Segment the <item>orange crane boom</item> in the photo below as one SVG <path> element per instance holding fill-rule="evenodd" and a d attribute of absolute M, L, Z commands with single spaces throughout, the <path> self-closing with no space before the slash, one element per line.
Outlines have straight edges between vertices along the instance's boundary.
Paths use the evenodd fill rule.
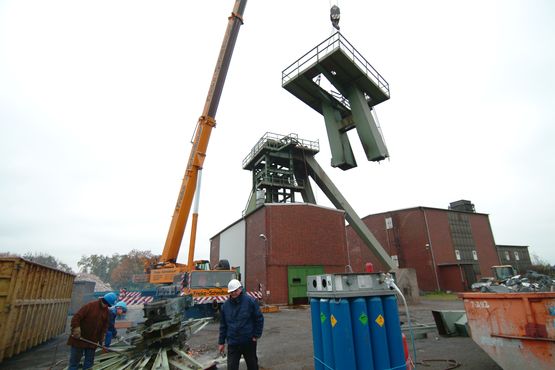
<path fill-rule="evenodd" d="M 152 269 L 150 281 L 156 283 L 173 281 L 169 278 L 176 273 L 187 271 L 187 267 L 176 262 L 190 212 L 193 199 L 197 191 L 197 182 L 202 169 L 212 129 L 216 125 L 215 117 L 236 41 L 240 27 L 243 23 L 243 15 L 247 0 L 236 0 L 229 20 L 205 103 L 203 112 L 198 121 L 186 170 L 180 189 L 161 258 L 156 268 Z M 194 252 L 194 241 L 196 230 L 196 212 L 194 216 L 187 266 L 192 269 Z"/>

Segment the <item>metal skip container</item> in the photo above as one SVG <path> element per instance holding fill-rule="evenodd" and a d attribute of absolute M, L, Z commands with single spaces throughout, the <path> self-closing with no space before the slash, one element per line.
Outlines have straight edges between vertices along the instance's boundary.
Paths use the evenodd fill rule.
<path fill-rule="evenodd" d="M 72 287 L 75 275 L 58 270 L 17 257 L 1 257 L 0 262 L 0 362 L 5 359 L 24 351 L 64 332 L 71 299 Z"/>
<path fill-rule="evenodd" d="M 407 360 L 405 355 L 396 298 L 393 291 L 385 284 L 383 274 L 375 273 L 363 274 L 331 274 L 307 276 L 307 293 L 310 300 L 315 370 L 334 369 L 373 369 L 377 370 L 388 369 L 406 369 Z"/>
<path fill-rule="evenodd" d="M 505 370 L 520 369 L 529 369 L 540 370 L 555 369 L 555 293 L 545 292 L 535 293 L 460 293 L 459 295 L 463 300 L 472 339 L 499 365 Z"/>

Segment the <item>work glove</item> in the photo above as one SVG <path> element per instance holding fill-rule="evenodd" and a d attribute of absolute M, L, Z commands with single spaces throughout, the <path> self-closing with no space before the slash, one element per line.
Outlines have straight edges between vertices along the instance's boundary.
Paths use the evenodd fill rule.
<path fill-rule="evenodd" d="M 72 328 L 71 335 L 72 336 L 76 338 L 80 338 L 81 334 L 81 330 L 80 327 L 75 327 L 77 328 Z"/>

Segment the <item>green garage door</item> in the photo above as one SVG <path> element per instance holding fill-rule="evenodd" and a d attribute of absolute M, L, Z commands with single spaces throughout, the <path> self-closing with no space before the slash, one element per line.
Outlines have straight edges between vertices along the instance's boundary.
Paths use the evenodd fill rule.
<path fill-rule="evenodd" d="M 323 274 L 324 270 L 322 266 L 288 266 L 288 304 L 308 304 L 307 292 L 306 283 L 306 277 L 310 275 L 316 275 Z"/>

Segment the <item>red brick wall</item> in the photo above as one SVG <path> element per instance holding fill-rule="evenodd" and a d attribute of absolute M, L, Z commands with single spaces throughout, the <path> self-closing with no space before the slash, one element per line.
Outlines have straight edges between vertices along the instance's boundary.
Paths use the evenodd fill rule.
<path fill-rule="evenodd" d="M 483 276 L 492 276 L 491 266 L 498 265 L 500 264 L 499 257 L 496 250 L 495 243 L 488 216 L 483 214 L 478 214 L 470 216 L 470 222 L 476 246 L 481 274 Z"/>
<path fill-rule="evenodd" d="M 243 275 L 247 290 L 259 290 L 263 292 L 267 291 L 266 270 L 266 246 L 271 237 L 266 229 L 266 207 L 262 207 L 249 215 L 245 220 L 245 230 L 246 234 L 245 239 L 246 247 L 245 260 L 245 271 L 243 271 Z M 258 235 L 266 234 L 266 241 Z"/>
<path fill-rule="evenodd" d="M 367 216 L 363 219 L 369 229 L 389 255 L 398 255 L 400 268 L 411 267 L 415 269 L 420 290 L 437 290 L 430 250 L 425 248 L 428 241 L 425 222 L 422 209 L 418 208 L 410 209 Z M 354 272 L 363 272 L 366 261 L 374 264 L 374 271 L 385 271 L 390 270 L 382 265 L 354 231 L 351 227 L 347 227 L 347 234 Z M 391 217 L 393 222 L 393 229 L 386 230 L 385 221 L 386 217 Z"/>
<path fill-rule="evenodd" d="M 307 266 L 318 265 L 324 267 L 325 272 L 344 272 L 346 263 L 346 240 L 344 212 L 336 210 L 308 204 L 268 204 L 247 217 L 246 224 L 247 261 L 246 282 L 248 289 L 252 289 L 262 284 L 263 292 L 270 291 L 270 295 L 265 297 L 266 303 L 288 303 L 287 266 Z M 266 241 L 259 237 L 260 233 L 266 235 Z M 267 266 L 267 280 L 264 266 Z M 267 254 L 261 253 L 267 249 Z"/>
<path fill-rule="evenodd" d="M 432 243 L 428 237 L 428 229 L 432 229 L 430 224 L 436 219 L 437 215 L 432 214 L 422 207 L 401 211 L 396 215 L 399 220 L 397 224 L 401 247 L 404 256 L 401 267 L 415 268 L 418 281 L 419 289 L 426 291 L 433 291 L 438 289 L 435 268 L 433 261 L 435 258 L 437 266 L 437 244 L 432 236 Z M 428 227 L 426 224 L 426 219 L 428 222 Z"/>
<path fill-rule="evenodd" d="M 463 283 L 464 274 L 462 278 L 461 274 L 460 267 L 456 265 L 451 265 L 449 266 L 442 266 L 438 269 L 439 273 L 439 278 L 441 282 L 442 290 L 445 291 L 459 292 L 464 291 L 464 281 Z"/>
<path fill-rule="evenodd" d="M 420 290 L 433 291 L 438 289 L 438 281 L 440 290 L 455 290 L 454 287 L 462 286 L 458 277 L 448 268 L 440 273 L 440 267 L 434 268 L 433 259 L 436 266 L 448 264 L 457 264 L 452 241 L 447 210 L 422 207 L 414 208 L 372 215 L 365 217 L 364 222 L 380 243 L 387 253 L 398 256 L 400 267 L 410 267 L 415 269 Z M 489 276 L 491 266 L 499 263 L 492 232 L 488 216 L 484 214 L 468 214 L 482 275 Z M 368 249 L 352 228 L 347 226 L 347 238 L 351 259 L 351 263 L 355 272 L 363 271 L 367 261 L 374 263 L 374 271 L 387 270 Z M 389 216 L 393 221 L 393 229 L 385 230 L 385 220 Z M 426 249 L 426 243 L 431 245 Z"/>

